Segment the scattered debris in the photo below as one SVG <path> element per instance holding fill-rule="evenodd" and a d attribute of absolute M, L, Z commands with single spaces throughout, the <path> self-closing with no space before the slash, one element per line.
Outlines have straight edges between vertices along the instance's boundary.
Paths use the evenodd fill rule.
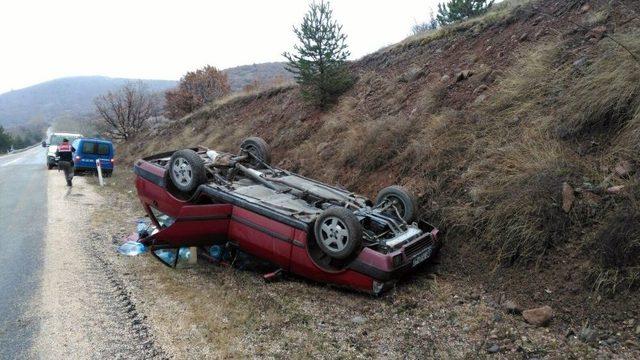
<path fill-rule="evenodd" d="M 136 256 L 147 252 L 147 247 L 142 244 L 142 243 L 135 241 L 128 241 L 123 244 L 119 246 L 117 250 L 120 254 L 128 256 Z"/>

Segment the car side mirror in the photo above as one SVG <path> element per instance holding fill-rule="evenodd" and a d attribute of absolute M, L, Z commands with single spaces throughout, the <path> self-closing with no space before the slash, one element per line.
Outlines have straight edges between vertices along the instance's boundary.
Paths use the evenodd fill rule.
<path fill-rule="evenodd" d="M 46 141 L 42 141 L 41 145 L 42 143 L 42 147 L 47 147 L 47 145 Z"/>

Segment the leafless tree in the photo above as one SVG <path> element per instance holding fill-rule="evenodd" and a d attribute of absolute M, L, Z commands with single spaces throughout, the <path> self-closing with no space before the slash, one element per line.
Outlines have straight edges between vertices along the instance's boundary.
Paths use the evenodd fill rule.
<path fill-rule="evenodd" d="M 145 128 L 146 123 L 150 118 L 158 115 L 160 108 L 156 98 L 150 93 L 145 85 L 141 81 L 126 83 L 122 88 L 112 92 L 111 91 L 94 99 L 94 103 L 98 114 L 107 125 L 112 136 L 116 138 L 127 140 L 133 137 Z"/>

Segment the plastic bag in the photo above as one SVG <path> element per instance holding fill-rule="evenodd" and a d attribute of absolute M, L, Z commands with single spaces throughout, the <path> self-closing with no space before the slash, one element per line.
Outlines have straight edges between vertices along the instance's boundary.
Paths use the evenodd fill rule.
<path fill-rule="evenodd" d="M 184 260 L 187 261 L 191 257 L 191 253 L 190 249 L 186 247 L 183 247 L 179 249 L 178 255 L 180 260 Z"/>
<path fill-rule="evenodd" d="M 147 250 L 146 246 L 139 242 L 133 241 L 128 241 L 118 247 L 118 253 L 128 256 L 136 256 L 145 253 Z"/>

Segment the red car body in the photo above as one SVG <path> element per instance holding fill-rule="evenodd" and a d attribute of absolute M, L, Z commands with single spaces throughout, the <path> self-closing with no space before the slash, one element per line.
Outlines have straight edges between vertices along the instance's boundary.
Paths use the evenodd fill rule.
<path fill-rule="evenodd" d="M 155 213 L 162 212 L 175 220 L 173 224 L 143 240 L 144 244 L 156 248 L 174 248 L 188 246 L 208 246 L 225 240 L 246 252 L 275 264 L 285 271 L 314 280 L 343 286 L 374 294 L 378 294 L 387 289 L 403 274 L 432 257 L 438 248 L 438 230 L 424 222 L 419 223 L 424 231 L 421 236 L 393 252 L 384 254 L 365 247 L 345 268 L 334 270 L 319 266 L 310 254 L 310 243 L 313 238 L 313 225 L 293 218 L 284 217 L 268 208 L 244 201 L 230 194 L 211 187 L 201 186 L 195 196 L 188 200 L 178 199 L 168 190 L 165 169 L 150 162 L 149 158 L 138 160 L 134 167 L 138 195 L 146 212 L 156 226 L 161 229 Z"/>

